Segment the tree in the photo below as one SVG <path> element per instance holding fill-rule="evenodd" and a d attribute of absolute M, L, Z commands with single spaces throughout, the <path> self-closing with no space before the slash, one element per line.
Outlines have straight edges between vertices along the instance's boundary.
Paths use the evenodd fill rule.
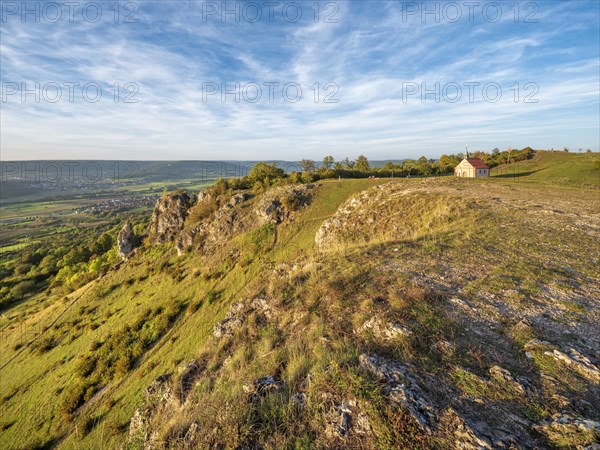
<path fill-rule="evenodd" d="M 404 172 L 408 173 L 406 174 L 410 174 L 412 173 L 415 166 L 415 164 L 413 160 L 405 160 L 402 167 Z"/>
<path fill-rule="evenodd" d="M 431 175 L 432 170 L 430 165 L 426 157 L 423 156 L 419 158 L 417 162 L 417 166 L 422 175 L 426 176 Z"/>
<path fill-rule="evenodd" d="M 354 168 L 355 164 L 355 162 L 354 161 L 350 161 L 347 157 L 343 160 L 342 164 L 342 168 L 345 169 L 350 170 Z"/>
<path fill-rule="evenodd" d="M 334 163 L 335 162 L 334 157 L 329 155 L 324 157 L 322 163 L 322 167 L 327 170 L 332 168 Z"/>
<path fill-rule="evenodd" d="M 303 170 L 303 172 L 311 172 L 315 170 L 316 166 L 315 161 L 306 159 L 302 159 L 299 163 Z"/>
<path fill-rule="evenodd" d="M 355 166 L 356 170 L 360 171 L 361 172 L 368 172 L 370 169 L 369 164 L 367 158 L 363 155 L 361 155 L 357 158 Z"/>
<path fill-rule="evenodd" d="M 267 164 L 269 163 L 260 162 L 255 165 L 250 171 L 248 176 L 250 180 L 253 184 L 259 182 L 266 185 L 270 185 L 276 179 L 285 177 L 285 173 L 283 169 L 277 167 L 276 163 Z"/>
<path fill-rule="evenodd" d="M 300 174 L 298 172 L 294 171 L 292 171 L 289 176 L 290 180 L 291 183 L 295 184 L 300 182 L 301 180 Z"/>
<path fill-rule="evenodd" d="M 111 248 L 114 243 L 113 238 L 107 233 L 103 233 L 90 248 L 90 252 L 93 254 L 100 255 L 106 252 Z"/>
<path fill-rule="evenodd" d="M 440 157 L 437 163 L 437 166 L 439 173 L 451 173 L 456 165 L 460 162 L 454 157 L 444 154 L 440 156 Z"/>

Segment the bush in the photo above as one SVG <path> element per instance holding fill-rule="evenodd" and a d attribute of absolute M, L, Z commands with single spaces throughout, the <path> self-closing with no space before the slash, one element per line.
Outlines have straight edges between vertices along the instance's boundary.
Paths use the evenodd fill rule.
<path fill-rule="evenodd" d="M 19 283 L 12 288 L 10 292 L 13 297 L 17 299 L 21 299 L 25 297 L 25 296 L 34 292 L 36 287 L 35 283 L 31 280 L 27 280 Z"/>
<path fill-rule="evenodd" d="M 44 336 L 37 340 L 32 344 L 32 348 L 36 353 L 40 355 L 46 353 L 52 349 L 57 345 L 57 341 L 54 335 L 48 335 Z"/>
<path fill-rule="evenodd" d="M 301 179 L 303 183 L 311 183 L 314 181 L 314 177 L 312 173 L 310 172 L 303 172 L 301 176 Z"/>
<path fill-rule="evenodd" d="M 76 411 L 83 403 L 85 394 L 87 390 L 90 386 L 81 381 L 78 381 L 69 388 L 63 396 L 62 400 L 59 406 L 59 411 L 65 415 L 69 415 Z"/>

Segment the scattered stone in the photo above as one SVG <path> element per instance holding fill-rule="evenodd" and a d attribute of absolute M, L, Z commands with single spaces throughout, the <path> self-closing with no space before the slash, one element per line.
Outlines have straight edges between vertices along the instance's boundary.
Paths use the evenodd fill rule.
<path fill-rule="evenodd" d="M 437 342 L 436 342 L 434 346 L 434 350 L 438 353 L 443 356 L 450 357 L 454 354 L 455 349 L 455 345 L 445 340 L 441 340 Z"/>
<path fill-rule="evenodd" d="M 529 341 L 524 345 L 524 350 L 528 350 L 527 351 L 531 350 L 540 349 L 540 347 L 550 347 L 553 345 L 548 342 L 535 339 L 533 339 Z"/>
<path fill-rule="evenodd" d="M 202 365 L 197 360 L 193 360 L 178 368 L 178 372 L 179 376 L 177 385 L 175 388 L 176 397 L 180 404 L 183 404 L 193 386 L 194 381 L 195 381 L 202 369 Z"/>
<path fill-rule="evenodd" d="M 198 422 L 193 422 L 189 427 L 183 439 L 183 445 L 184 449 L 190 449 L 197 448 L 197 446 L 200 430 L 200 426 Z"/>
<path fill-rule="evenodd" d="M 243 319 L 236 317 L 226 318 L 213 326 L 213 336 L 218 339 L 233 336 L 236 330 L 243 325 Z"/>
<path fill-rule="evenodd" d="M 334 404 L 325 414 L 326 427 L 325 430 L 326 435 L 331 439 L 335 439 L 346 438 L 350 432 L 351 422 L 351 410 L 346 402 L 344 401 L 340 404 Z"/>
<path fill-rule="evenodd" d="M 301 392 L 296 392 L 292 397 L 292 401 L 293 401 L 300 406 L 304 406 L 307 400 L 307 396 L 305 393 Z"/>
<path fill-rule="evenodd" d="M 245 393 L 249 394 L 252 401 L 260 397 L 264 396 L 269 393 L 276 392 L 281 390 L 283 386 L 283 382 L 278 379 L 274 376 L 269 375 L 258 379 L 249 384 L 244 385 L 243 389 Z"/>
<path fill-rule="evenodd" d="M 489 372 L 492 378 L 505 383 L 511 386 L 515 390 L 524 396 L 525 390 L 521 384 L 515 379 L 509 371 L 500 367 L 496 365 L 490 368 Z"/>
<path fill-rule="evenodd" d="M 600 429 L 600 422 L 593 420 L 574 416 L 564 413 L 555 413 L 550 420 L 541 421 L 538 425 L 533 426 L 533 429 L 546 436 L 551 442 L 561 440 L 564 436 L 569 435 L 573 436 L 577 435 L 579 441 L 588 440 L 581 443 L 585 445 L 592 445 L 597 442 L 598 432 Z"/>
<path fill-rule="evenodd" d="M 158 377 L 145 389 L 144 394 L 145 400 L 143 405 L 136 409 L 130 421 L 129 430 L 129 434 L 130 440 L 139 440 L 144 444 L 144 448 L 151 448 L 154 435 L 151 431 L 151 426 L 153 417 L 159 414 L 171 405 L 173 400 L 173 393 L 172 378 L 171 374 L 166 374 Z"/>
<path fill-rule="evenodd" d="M 600 381 L 600 370 L 586 357 L 574 349 L 570 349 L 570 356 L 556 349 L 544 352 L 546 355 L 554 357 L 556 360 L 561 361 L 567 365 L 575 369 L 583 375 L 592 380 Z"/>
<path fill-rule="evenodd" d="M 362 325 L 359 329 L 357 333 L 363 333 L 366 331 L 371 331 L 376 339 L 385 340 L 392 340 L 412 334 L 412 331 L 396 323 L 388 322 L 381 318 L 373 317 Z"/>
<path fill-rule="evenodd" d="M 358 414 L 356 421 L 354 421 L 354 431 L 359 435 L 368 435 L 374 432 L 368 415 L 362 412 Z"/>
<path fill-rule="evenodd" d="M 443 412 L 441 419 L 446 425 L 448 428 L 453 430 L 455 448 L 466 450 L 485 450 L 499 447 L 500 446 L 493 447 L 487 439 L 477 436 L 472 428 L 468 426 L 465 422 L 457 413 L 453 408 L 449 407 Z"/>
<path fill-rule="evenodd" d="M 145 389 L 144 394 L 145 398 L 154 402 L 169 401 L 171 398 L 173 390 L 172 387 L 172 374 L 165 374 L 158 377 Z"/>
<path fill-rule="evenodd" d="M 272 318 L 273 311 L 267 300 L 263 298 L 258 298 L 251 301 L 250 308 L 261 313 L 268 319 Z"/>
<path fill-rule="evenodd" d="M 257 298 L 248 303 L 244 302 L 237 302 L 232 305 L 223 320 L 213 326 L 213 336 L 218 339 L 233 336 L 237 330 L 243 325 L 248 315 L 254 312 L 263 316 L 267 319 L 272 317 L 273 311 L 267 300 L 263 298 Z"/>
<path fill-rule="evenodd" d="M 229 205 L 233 207 L 234 207 L 244 202 L 249 198 L 248 194 L 244 193 L 241 193 L 233 195 L 229 201 Z"/>
<path fill-rule="evenodd" d="M 407 368 L 394 361 L 388 361 L 376 356 L 369 356 L 365 354 L 360 354 L 359 359 L 360 367 L 387 383 L 386 387 L 391 402 L 397 406 L 403 406 L 407 408 L 411 414 L 426 430 L 430 430 L 435 416 L 431 404 L 423 398 L 421 391 L 416 381 L 409 372 Z"/>

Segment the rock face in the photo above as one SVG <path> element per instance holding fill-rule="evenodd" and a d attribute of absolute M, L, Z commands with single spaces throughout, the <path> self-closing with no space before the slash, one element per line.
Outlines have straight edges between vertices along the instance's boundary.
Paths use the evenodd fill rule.
<path fill-rule="evenodd" d="M 191 203 L 191 198 L 185 193 L 177 193 L 164 196 L 158 200 L 152 215 L 151 222 L 149 228 L 149 234 L 153 242 L 158 243 L 162 243 L 174 240 L 183 228 Z"/>
<path fill-rule="evenodd" d="M 315 184 L 305 184 L 307 185 L 277 187 L 269 190 L 264 195 L 259 201 L 255 209 L 256 216 L 261 224 L 271 223 L 278 224 L 291 217 L 300 209 L 310 203 L 315 188 Z"/>
<path fill-rule="evenodd" d="M 135 237 L 131 223 L 127 221 L 122 228 L 119 233 L 117 237 L 117 244 L 118 254 L 122 259 L 126 259 L 133 250 Z"/>
<path fill-rule="evenodd" d="M 220 247 L 232 237 L 267 223 L 278 224 L 293 217 L 302 208 L 310 203 L 316 185 L 307 185 L 274 187 L 270 189 L 250 208 L 248 203 L 255 196 L 249 192 L 237 192 L 227 199 L 223 195 L 215 197 L 211 190 L 200 192 L 194 205 L 188 194 L 173 194 L 162 197 L 157 203 L 153 214 L 149 232 L 152 241 L 156 243 L 174 242 L 179 256 L 189 249 L 209 254 Z"/>
<path fill-rule="evenodd" d="M 200 220 L 195 223 L 187 223 L 185 228 L 178 236 L 176 240 L 176 250 L 180 256 L 187 247 L 197 246 L 197 250 L 210 250 L 232 236 L 243 231 L 251 225 L 241 212 L 244 203 L 252 197 L 246 193 L 237 193 L 215 211 L 215 201 L 211 194 L 203 191 L 199 193 L 196 205 L 189 210 L 190 220 L 200 216 Z"/>

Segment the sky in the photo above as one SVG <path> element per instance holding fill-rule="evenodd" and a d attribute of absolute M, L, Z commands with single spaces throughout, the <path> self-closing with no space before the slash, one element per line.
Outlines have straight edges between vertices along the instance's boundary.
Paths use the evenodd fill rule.
<path fill-rule="evenodd" d="M 304 2 L 268 1 L 181 1 L 15 2 L 1 0 L 0 73 L 2 92 L 0 119 L 0 159 L 237 160 L 287 160 L 356 157 L 362 153 L 372 160 L 413 158 L 469 151 L 514 148 L 600 150 L 600 1 L 485 2 L 315 1 Z"/>

